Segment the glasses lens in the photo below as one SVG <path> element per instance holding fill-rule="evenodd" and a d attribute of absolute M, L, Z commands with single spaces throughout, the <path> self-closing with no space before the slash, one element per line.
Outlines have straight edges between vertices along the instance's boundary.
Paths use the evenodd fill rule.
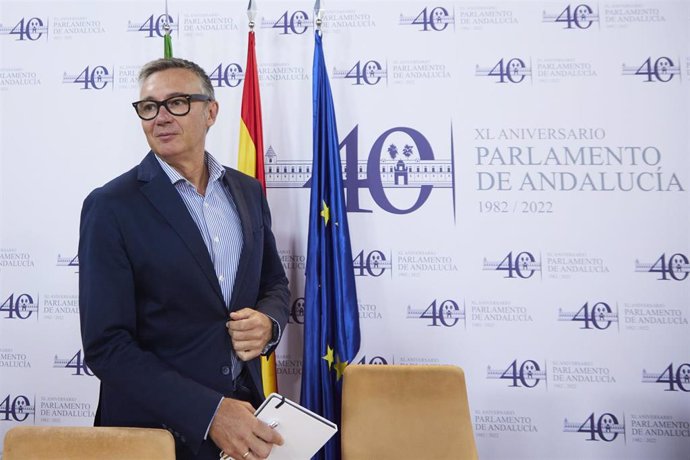
<path fill-rule="evenodd" d="M 181 115 L 186 115 L 190 110 L 190 103 L 187 97 L 182 96 L 178 97 L 173 97 L 166 100 L 165 103 L 166 107 L 171 114 L 180 116 Z"/>
<path fill-rule="evenodd" d="M 158 111 L 158 105 L 153 101 L 142 101 L 137 104 L 136 109 L 138 114 L 141 118 L 146 120 L 151 119 L 155 117 Z"/>

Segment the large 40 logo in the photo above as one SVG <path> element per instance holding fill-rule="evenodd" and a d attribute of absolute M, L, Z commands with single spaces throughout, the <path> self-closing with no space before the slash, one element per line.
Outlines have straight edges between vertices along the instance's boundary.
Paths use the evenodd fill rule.
<path fill-rule="evenodd" d="M 420 161 L 434 160 L 434 155 L 431 145 L 424 135 L 415 129 L 407 127 L 395 127 L 386 131 L 378 137 L 371 147 L 366 167 L 366 178 L 360 178 L 358 165 L 359 149 L 359 136 L 358 125 L 356 125 L 338 146 L 341 151 L 345 148 L 345 176 L 343 183 L 346 193 L 346 200 L 347 212 L 369 213 L 373 210 L 363 208 L 360 203 L 359 188 L 368 188 L 373 199 L 379 207 L 390 213 L 397 214 L 409 214 L 420 208 L 428 199 L 433 188 L 431 183 L 420 185 L 418 194 L 413 204 L 407 207 L 399 206 L 392 203 L 385 191 L 381 169 L 381 161 L 383 153 L 387 150 L 386 144 L 389 136 L 400 133 L 407 136 L 411 147 L 416 150 Z M 311 177 L 302 187 L 309 188 L 311 184 Z"/>
<path fill-rule="evenodd" d="M 35 414 L 35 410 L 31 402 L 27 396 L 23 395 L 19 395 L 15 397 L 8 395 L 0 402 L 0 421 L 23 422 L 31 415 Z"/>
<path fill-rule="evenodd" d="M 35 312 L 38 318 L 38 307 L 32 295 L 25 293 L 17 295 L 13 293 L 7 298 L 6 298 L 0 306 L 0 312 L 6 312 L 5 318 L 10 319 L 22 319 L 20 320 L 28 319 Z"/>
<path fill-rule="evenodd" d="M 44 33 L 47 33 L 47 28 L 41 18 L 37 17 L 33 17 L 29 19 L 23 18 L 10 30 L 9 34 L 17 36 L 16 40 L 19 41 L 27 40 L 31 41 L 35 41 L 42 37 Z"/>

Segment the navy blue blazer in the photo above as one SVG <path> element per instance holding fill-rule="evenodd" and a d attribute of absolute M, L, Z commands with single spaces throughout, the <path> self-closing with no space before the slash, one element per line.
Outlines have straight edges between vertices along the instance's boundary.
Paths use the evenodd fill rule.
<path fill-rule="evenodd" d="M 138 166 L 92 192 L 84 201 L 81 217 L 79 249 L 79 288 L 81 331 L 86 363 L 101 381 L 98 424 L 113 426 L 161 427 L 169 429 L 175 436 L 179 458 L 218 458 L 218 450 L 210 439 L 203 438 L 221 397 L 232 394 L 231 341 L 225 326 L 229 314 L 206 246 L 197 227 L 183 201 L 151 151 Z M 275 319 L 283 331 L 287 320 L 289 295 L 287 279 L 276 248 L 268 206 L 258 181 L 228 167 L 224 179 L 234 200 L 241 221 L 244 241 L 229 311 L 251 306 Z M 257 393 L 262 394 L 259 358 L 246 363 Z"/>

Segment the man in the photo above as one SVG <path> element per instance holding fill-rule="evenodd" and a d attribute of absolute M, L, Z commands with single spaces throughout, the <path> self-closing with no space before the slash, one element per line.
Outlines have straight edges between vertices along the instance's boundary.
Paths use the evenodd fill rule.
<path fill-rule="evenodd" d="M 258 181 L 219 164 L 205 149 L 205 135 L 216 119 L 219 107 L 209 78 L 197 64 L 181 59 L 162 59 L 145 64 L 140 73 L 140 101 L 133 103 L 151 150 L 137 167 L 90 193 L 82 208 L 79 245 L 80 275 L 79 281 L 81 330 L 86 362 L 101 382 L 96 425 L 162 427 L 174 433 L 178 459 L 218 459 L 220 450 L 236 459 L 253 460 L 267 457 L 273 445 L 283 443 L 279 434 L 253 416 L 254 408 L 262 399 L 259 355 L 270 353 L 277 344 L 287 320 L 289 294 L 285 274 L 276 249 L 268 206 Z"/>

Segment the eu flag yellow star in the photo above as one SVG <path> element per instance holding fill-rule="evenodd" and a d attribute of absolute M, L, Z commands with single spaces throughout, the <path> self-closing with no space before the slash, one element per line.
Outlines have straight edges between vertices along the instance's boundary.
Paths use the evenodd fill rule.
<path fill-rule="evenodd" d="M 329 346 L 327 346 L 327 353 L 321 358 L 328 362 L 328 367 L 330 371 L 334 359 L 333 354 L 333 349 Z"/>
<path fill-rule="evenodd" d="M 339 381 L 342 377 L 345 369 L 349 363 L 346 361 L 341 361 L 338 355 L 336 355 L 336 361 L 333 367 L 335 367 L 334 368 L 336 372 L 336 380 Z"/>
<path fill-rule="evenodd" d="M 330 218 L 330 210 L 328 206 L 326 205 L 325 201 L 322 200 L 322 210 L 320 214 L 324 219 L 324 224 L 327 225 Z"/>

